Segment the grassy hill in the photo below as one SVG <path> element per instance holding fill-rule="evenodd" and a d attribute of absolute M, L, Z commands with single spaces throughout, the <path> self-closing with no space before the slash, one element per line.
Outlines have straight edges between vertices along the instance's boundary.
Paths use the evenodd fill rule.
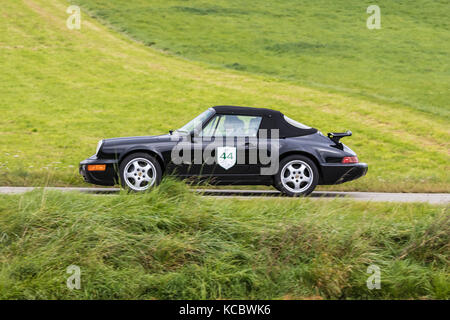
<path fill-rule="evenodd" d="M 356 94 L 383 103 L 397 102 L 421 110 L 442 116 L 449 120 L 450 64 L 450 14 L 447 1 L 424 0 L 414 1 L 397 1 L 383 0 L 375 2 L 381 8 L 381 30 L 369 30 L 366 25 L 368 3 L 355 0 L 292 0 L 270 1 L 222 0 L 211 2 L 200 0 L 130 0 L 72 0 L 73 3 L 81 4 L 99 18 L 146 44 L 192 59 L 224 66 L 228 68 L 271 75 L 293 80 L 298 83 L 339 92 Z"/>
<path fill-rule="evenodd" d="M 345 200 L 279 199 L 227 200 L 203 198 L 189 191 L 184 184 L 165 181 L 159 189 L 145 195 L 100 196 L 37 191 L 19 196 L 0 195 L 0 299 L 294 299 L 314 298 L 353 299 L 450 299 L 448 252 L 450 221 L 444 207 L 421 204 L 390 204 L 357 202 Z M 68 290 L 66 267 L 76 264 L 81 270 L 81 290 Z M 369 274 L 366 270 L 370 264 L 378 265 L 381 273 L 381 290 L 369 290 L 366 285 Z"/>
<path fill-rule="evenodd" d="M 230 70 L 202 62 L 190 61 L 131 40 L 128 35 L 113 31 L 83 13 L 81 30 L 67 30 L 66 23 L 68 2 L 60 0 L 24 0 L 2 3 L 0 27 L 0 185 L 83 185 L 76 168 L 78 162 L 94 153 L 97 140 L 104 138 L 121 136 L 159 134 L 180 126 L 208 107 L 219 104 L 230 104 L 276 108 L 293 118 L 315 127 L 324 132 L 351 129 L 355 134 L 345 142 L 357 152 L 361 160 L 369 163 L 369 174 L 362 179 L 334 188 L 346 190 L 409 191 L 449 191 L 449 121 L 441 111 L 435 112 L 431 105 L 440 106 L 439 98 L 431 99 L 429 105 L 421 104 L 417 94 L 411 94 L 411 99 L 424 106 L 420 108 L 379 100 L 302 86 L 297 74 L 290 82 L 277 76 L 259 75 L 244 71 Z M 449 80 L 437 72 L 435 82 L 444 84 Z M 108 6 L 117 4 L 112 1 L 99 1 L 97 5 Z M 171 9 L 185 15 L 190 15 L 189 10 Z M 418 78 L 411 73 L 406 76 L 413 82 Z M 386 88 L 403 88 L 386 83 Z M 436 92 L 442 92 L 442 87 L 436 83 Z M 290 76 L 277 71 L 275 75 Z M 351 81 L 342 74 L 343 81 Z M 388 56 L 382 56 L 386 61 L 391 60 Z M 266 46 L 277 45 L 269 41 Z M 260 60 L 257 54 L 252 61 Z M 422 84 L 416 81 L 413 87 Z M 380 90 L 381 95 L 390 95 Z M 440 40 L 442 46 L 449 45 Z M 285 38 L 286 43 L 294 42 Z M 239 60 L 244 65 L 249 63 Z"/>

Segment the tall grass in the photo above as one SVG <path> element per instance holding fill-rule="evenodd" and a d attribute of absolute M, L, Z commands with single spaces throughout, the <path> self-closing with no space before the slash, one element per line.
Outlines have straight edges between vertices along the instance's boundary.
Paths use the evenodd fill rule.
<path fill-rule="evenodd" d="M 0 196 L 0 299 L 269 299 L 299 299 L 311 297 L 333 299 L 426 298 L 450 298 L 449 271 L 449 245 L 450 223 L 447 208 L 422 204 L 359 203 L 343 200 L 284 199 L 256 200 L 230 200 L 203 198 L 189 191 L 184 184 L 167 180 L 158 188 L 144 195 L 95 196 L 37 190 L 20 196 Z M 70 264 L 81 267 L 81 290 L 68 290 L 66 269 Z M 368 266 L 374 264 L 381 268 L 381 290 L 369 290 L 366 285 Z"/>

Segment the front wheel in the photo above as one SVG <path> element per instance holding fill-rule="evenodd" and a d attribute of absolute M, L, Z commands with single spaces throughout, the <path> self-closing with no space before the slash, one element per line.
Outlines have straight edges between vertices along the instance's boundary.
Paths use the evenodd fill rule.
<path fill-rule="evenodd" d="M 161 167 L 156 159 L 148 154 L 144 153 L 136 153 L 128 156 L 121 162 L 119 170 L 120 176 L 120 180 L 122 187 L 135 192 L 143 192 L 160 183 L 162 174 Z"/>
<path fill-rule="evenodd" d="M 292 197 L 299 196 L 305 196 L 311 193 L 315 188 L 318 182 L 319 176 L 318 170 L 314 162 L 310 159 L 304 156 L 298 155 L 293 155 L 287 157 L 281 161 L 279 170 L 275 177 L 275 187 L 285 194 Z"/>

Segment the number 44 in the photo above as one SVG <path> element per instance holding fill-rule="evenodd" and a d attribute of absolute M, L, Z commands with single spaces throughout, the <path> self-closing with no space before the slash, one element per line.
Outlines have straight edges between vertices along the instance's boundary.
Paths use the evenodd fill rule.
<path fill-rule="evenodd" d="M 225 152 L 219 157 L 225 160 L 226 159 L 233 159 L 233 154 L 231 153 L 230 152 L 227 156 Z"/>

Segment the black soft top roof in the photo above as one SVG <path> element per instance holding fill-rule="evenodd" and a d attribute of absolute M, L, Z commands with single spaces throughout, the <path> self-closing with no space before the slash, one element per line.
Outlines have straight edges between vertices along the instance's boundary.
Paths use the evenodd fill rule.
<path fill-rule="evenodd" d="M 269 109 L 261 108 L 244 107 L 238 106 L 214 106 L 213 109 L 217 112 L 215 113 L 223 114 L 227 114 L 248 115 L 257 116 L 272 115 L 281 114 L 281 112 Z"/>
<path fill-rule="evenodd" d="M 300 136 L 312 134 L 317 132 L 317 129 L 311 128 L 306 129 L 297 127 L 292 125 L 286 121 L 283 114 L 279 111 L 263 108 L 257 108 L 234 106 L 214 106 L 213 109 L 219 114 L 233 114 L 238 115 L 259 116 L 264 117 L 259 128 L 268 130 L 273 129 L 279 129 L 279 138 Z"/>

